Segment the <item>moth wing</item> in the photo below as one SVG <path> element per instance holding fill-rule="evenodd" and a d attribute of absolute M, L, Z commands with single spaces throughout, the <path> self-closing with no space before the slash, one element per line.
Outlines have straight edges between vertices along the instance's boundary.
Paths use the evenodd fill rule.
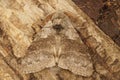
<path fill-rule="evenodd" d="M 26 74 L 28 73 L 32 73 L 37 72 L 49 67 L 55 66 L 55 63 L 53 53 L 52 54 L 50 43 L 48 39 L 40 39 L 37 41 L 33 42 L 29 48 L 28 49 L 28 55 L 21 59 L 20 60 L 21 64 L 20 62 L 21 70 L 22 72 Z"/>
<path fill-rule="evenodd" d="M 65 44 L 63 50 L 62 51 L 64 52 L 61 52 L 61 55 L 59 59 L 58 66 L 64 69 L 67 69 L 77 75 L 87 76 L 91 76 L 93 72 L 93 66 L 89 56 L 87 55 L 89 54 L 84 53 L 84 49 L 85 48 L 82 47 L 83 45 L 80 46 L 80 45 L 73 41 L 74 42 L 68 41 L 69 42 L 65 41 L 67 42 L 63 44 Z M 79 48 L 80 49 L 82 50 L 80 50 L 79 52 Z M 83 48 L 83 49 L 82 49 L 81 48 Z"/>

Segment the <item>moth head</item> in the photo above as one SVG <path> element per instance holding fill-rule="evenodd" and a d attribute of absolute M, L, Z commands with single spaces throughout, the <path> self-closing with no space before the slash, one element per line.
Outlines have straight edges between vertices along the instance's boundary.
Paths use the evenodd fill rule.
<path fill-rule="evenodd" d="M 57 32 L 61 32 L 64 28 L 62 25 L 58 24 L 57 24 L 53 26 L 53 29 Z"/>

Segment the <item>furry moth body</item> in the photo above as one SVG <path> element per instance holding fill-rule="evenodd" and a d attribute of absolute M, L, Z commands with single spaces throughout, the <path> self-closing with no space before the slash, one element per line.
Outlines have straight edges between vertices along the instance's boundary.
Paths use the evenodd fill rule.
<path fill-rule="evenodd" d="M 40 32 L 35 35 L 35 39 L 34 40 L 30 46 L 27 51 L 28 55 L 21 59 L 21 69 L 25 74 L 30 73 L 32 73 L 40 71 L 46 68 L 51 68 L 49 67 L 57 66 L 63 69 L 66 69 L 72 72 L 77 75 L 87 76 L 91 76 L 93 72 L 93 67 L 89 54 L 85 51 L 86 47 L 80 38 L 70 21 L 68 17 L 63 13 L 55 13 L 52 17 L 41 30 Z"/>

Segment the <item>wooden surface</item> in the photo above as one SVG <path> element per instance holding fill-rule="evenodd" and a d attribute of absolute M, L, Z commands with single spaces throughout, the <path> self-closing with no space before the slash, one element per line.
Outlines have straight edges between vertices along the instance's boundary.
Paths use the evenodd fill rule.
<path fill-rule="evenodd" d="M 118 7 L 119 3 L 119 0 L 118 1 L 116 0 L 116 4 L 114 4 L 110 2 L 98 0 L 95 1 L 91 0 L 28 0 L 0 0 L 0 80 L 120 80 L 120 35 L 120 16 L 119 11 L 120 13 L 120 8 Z M 93 67 L 93 72 L 91 76 L 85 75 L 77 74 L 76 75 L 74 71 L 67 69 L 61 68 L 57 66 L 46 68 L 42 70 L 32 73 L 30 73 L 26 74 L 21 72 L 22 68 L 19 61 L 25 56 L 29 55 L 27 52 L 28 48 L 33 42 L 36 35 L 37 34 L 41 31 L 46 24 L 51 24 L 47 23 L 52 20 L 52 17 L 57 13 L 61 13 L 68 17 L 67 18 L 66 21 L 70 21 L 69 25 L 73 26 L 80 38 L 80 43 L 81 41 L 83 45 L 84 43 L 85 48 L 84 50 L 89 53 L 90 62 L 92 63 Z M 106 4 L 108 8 L 103 9 Z M 117 8 L 112 8 L 115 6 Z M 64 19 L 64 15 L 62 18 Z M 105 15 L 108 14 L 110 15 Z M 79 70 L 81 69 L 76 69 Z"/>

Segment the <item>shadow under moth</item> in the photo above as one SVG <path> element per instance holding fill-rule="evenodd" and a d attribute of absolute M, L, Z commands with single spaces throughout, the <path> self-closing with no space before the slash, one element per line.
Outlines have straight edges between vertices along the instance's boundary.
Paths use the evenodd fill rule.
<path fill-rule="evenodd" d="M 51 18 L 45 25 L 41 30 L 41 31 L 36 34 L 34 39 L 32 43 L 28 49 L 27 51 L 27 55 L 19 60 L 21 61 L 20 65 L 21 67 L 21 71 L 26 74 L 28 73 L 32 73 L 40 71 L 46 68 L 50 68 L 55 66 L 59 67 L 63 69 L 66 69 L 77 75 L 87 76 L 91 76 L 93 72 L 93 65 L 91 61 L 91 59 L 88 52 L 86 51 L 86 47 L 79 36 L 77 32 L 72 25 L 70 19 L 63 13 L 58 13 L 60 12 L 56 13 L 51 17 Z"/>

